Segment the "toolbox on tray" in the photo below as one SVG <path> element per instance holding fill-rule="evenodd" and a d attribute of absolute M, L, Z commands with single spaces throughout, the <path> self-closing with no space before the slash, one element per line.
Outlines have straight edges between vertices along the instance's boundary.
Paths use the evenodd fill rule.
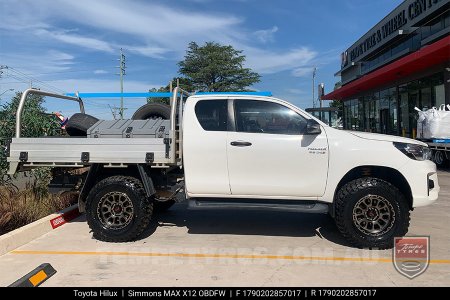
<path fill-rule="evenodd" d="M 148 120 L 100 120 L 87 130 L 87 138 L 165 138 L 169 136 L 170 120 L 154 119 L 150 119 Z"/>

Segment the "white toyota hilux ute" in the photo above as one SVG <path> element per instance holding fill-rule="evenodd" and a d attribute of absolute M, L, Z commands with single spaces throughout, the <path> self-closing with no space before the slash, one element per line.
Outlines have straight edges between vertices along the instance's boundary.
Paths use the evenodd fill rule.
<path fill-rule="evenodd" d="M 438 198 L 439 186 L 435 164 L 429 160 L 430 152 L 426 144 L 412 139 L 386 135 L 338 130 L 330 127 L 290 103 L 271 97 L 248 94 L 224 94 L 189 95 L 177 87 L 172 94 L 170 107 L 153 103 L 142 106 L 131 120 L 104 121 L 85 114 L 81 99 L 62 96 L 29 89 L 22 96 L 21 102 L 25 102 L 28 94 L 33 93 L 79 101 L 82 113 L 72 116 L 67 125 L 67 132 L 74 137 L 22 138 L 20 119 L 23 107 L 19 105 L 16 136 L 7 147 L 11 173 L 41 166 L 69 169 L 89 166 L 89 172 L 84 177 L 79 199 L 80 210 L 84 211 L 95 238 L 112 242 L 136 240 L 149 224 L 153 212 L 167 209 L 177 201 L 186 199 L 191 209 L 264 209 L 319 213 L 329 213 L 336 223 L 339 230 L 353 246 L 369 248 L 391 248 L 395 237 L 403 236 L 408 232 L 411 209 L 431 204 Z"/>

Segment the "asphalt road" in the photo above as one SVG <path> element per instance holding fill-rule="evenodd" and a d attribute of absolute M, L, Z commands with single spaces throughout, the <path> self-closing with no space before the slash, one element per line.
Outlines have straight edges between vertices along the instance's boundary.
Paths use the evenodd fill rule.
<path fill-rule="evenodd" d="M 450 172 L 439 171 L 441 191 L 439 200 L 430 206 L 416 209 L 412 214 L 411 226 L 408 235 L 428 235 L 431 240 L 431 263 L 425 273 L 411 280 L 399 274 L 392 264 L 392 250 L 362 250 L 349 247 L 339 234 L 332 220 L 326 215 L 320 215 L 284 212 L 238 211 L 188 211 L 183 204 L 178 204 L 168 212 L 157 216 L 143 239 L 132 243 L 111 244 L 93 240 L 83 216 L 11 252 L 0 257 L 0 286 L 6 286 L 44 262 L 49 262 L 57 270 L 56 274 L 42 285 L 47 286 L 272 286 L 450 286 L 450 232 L 448 228 L 450 219 Z"/>

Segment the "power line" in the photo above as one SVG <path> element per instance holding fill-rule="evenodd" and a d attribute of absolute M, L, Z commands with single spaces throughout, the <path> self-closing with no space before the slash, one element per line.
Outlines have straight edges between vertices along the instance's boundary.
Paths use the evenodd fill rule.
<path fill-rule="evenodd" d="M 59 92 L 64 93 L 64 91 L 56 87 L 42 81 L 26 74 L 17 70 L 17 69 L 10 67 L 7 68 L 11 70 L 12 70 L 18 74 L 26 77 L 33 81 L 35 81 L 39 82 L 44 85 L 53 89 L 56 91 L 61 91 Z"/>
<path fill-rule="evenodd" d="M 30 83 L 27 81 L 10 81 L 8 82 L 0 81 L 0 84 L 17 84 L 21 83 L 19 84 L 26 83 Z"/>
<path fill-rule="evenodd" d="M 120 113 L 120 108 L 115 106 L 112 107 L 111 105 L 108 105 L 110 109 L 114 120 L 117 120 L 117 117 Z"/>
<path fill-rule="evenodd" d="M 51 85 L 24 73 L 12 67 L 6 65 L 2 65 L 1 67 L 0 65 L 0 71 L 4 69 L 8 70 L 7 76 L 20 81 L 24 80 L 25 77 L 28 83 L 29 81 L 31 87 L 33 86 L 33 82 L 35 83 L 39 83 L 38 87 L 39 86 L 44 87 L 53 91 L 57 92 L 64 93 L 64 91 L 52 85 Z"/>
<path fill-rule="evenodd" d="M 88 102 L 87 99 L 83 99 L 83 102 L 88 106 L 92 106 L 100 108 L 107 108 L 108 106 L 107 104 L 103 104 Z"/>
<path fill-rule="evenodd" d="M 8 77 L 18 80 L 22 80 L 23 83 L 26 83 L 31 85 L 30 81 L 29 80 L 27 81 L 23 81 L 24 79 L 20 77 L 16 76 L 12 74 L 7 74 Z"/>

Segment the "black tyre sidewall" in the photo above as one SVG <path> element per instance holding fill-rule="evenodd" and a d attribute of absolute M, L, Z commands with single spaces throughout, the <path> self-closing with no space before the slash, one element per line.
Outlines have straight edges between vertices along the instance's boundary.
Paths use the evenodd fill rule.
<path fill-rule="evenodd" d="M 89 196 L 86 204 L 87 220 L 93 232 L 109 238 L 124 238 L 124 240 L 132 239 L 133 237 L 128 238 L 130 235 L 139 230 L 140 222 L 138 222 L 139 219 L 148 217 L 145 213 L 142 203 L 141 195 L 136 190 L 134 186 L 130 183 L 125 184 L 113 183 L 101 187 L 97 190 L 95 190 L 95 194 Z M 101 222 L 97 214 L 98 205 L 102 197 L 106 194 L 113 191 L 126 193 L 132 202 L 134 211 L 133 218 L 127 226 L 118 230 L 107 229 Z"/>
<path fill-rule="evenodd" d="M 448 161 L 444 152 L 442 151 L 435 151 L 433 154 L 433 162 L 439 167 L 446 167 L 448 163 Z M 437 154 L 440 155 L 442 155 L 442 162 L 440 163 L 437 162 L 435 158 L 435 157 Z"/>
<path fill-rule="evenodd" d="M 170 113 L 171 111 L 170 106 L 160 103 L 148 103 L 139 108 L 133 115 L 132 118 L 134 120 L 145 120 L 150 118 L 154 116 L 160 117 L 165 120 L 170 119 Z"/>
<path fill-rule="evenodd" d="M 394 237 L 403 236 L 406 232 L 409 222 L 409 208 L 404 198 L 396 189 L 396 188 L 386 183 L 378 182 L 377 186 L 365 187 L 347 195 L 345 202 L 342 208 L 343 209 L 342 213 L 343 219 L 339 221 L 342 222 L 346 230 L 346 234 L 352 237 L 358 244 L 356 245 L 371 248 L 389 248 L 393 247 L 393 243 Z M 367 235 L 357 229 L 353 221 L 353 208 L 358 201 L 369 194 L 373 195 L 377 195 L 382 197 L 389 201 L 392 206 L 395 213 L 395 219 L 393 227 L 387 232 L 379 236 L 373 236 Z"/>
<path fill-rule="evenodd" d="M 86 136 L 87 134 L 87 130 L 91 127 L 97 122 L 98 122 L 98 119 L 94 117 L 87 114 L 80 113 L 76 113 L 70 117 L 67 123 L 66 128 L 67 133 L 71 136 Z"/>

